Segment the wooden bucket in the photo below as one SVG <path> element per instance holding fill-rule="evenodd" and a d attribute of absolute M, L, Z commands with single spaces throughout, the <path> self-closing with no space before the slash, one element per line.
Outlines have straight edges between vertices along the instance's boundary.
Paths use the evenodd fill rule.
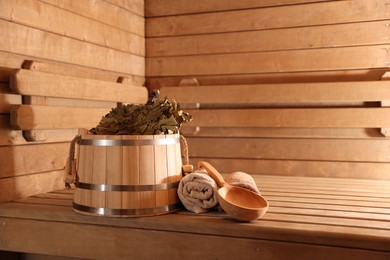
<path fill-rule="evenodd" d="M 177 187 L 182 176 L 181 172 L 182 164 L 179 133 L 169 135 L 125 135 L 121 136 L 109 135 L 82 135 L 78 141 L 79 149 L 77 164 L 76 188 L 73 207 L 76 212 L 89 215 L 116 217 L 128 217 L 149 216 L 170 213 L 180 208 L 180 202 L 177 195 Z"/>

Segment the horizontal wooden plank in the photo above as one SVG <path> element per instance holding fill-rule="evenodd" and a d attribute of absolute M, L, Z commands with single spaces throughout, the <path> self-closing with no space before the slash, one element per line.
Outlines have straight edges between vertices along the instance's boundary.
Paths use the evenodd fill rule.
<path fill-rule="evenodd" d="M 261 1 L 253 0 L 235 1 L 203 0 L 197 1 L 196 5 L 192 4 L 191 0 L 178 1 L 176 0 L 168 0 L 164 1 L 156 0 L 146 0 L 145 3 L 145 16 L 149 17 L 160 16 L 197 13 L 221 11 L 242 9 L 257 8 L 286 5 L 295 4 L 300 4 L 316 2 L 323 2 L 327 0 L 269 0 L 265 2 Z"/>
<path fill-rule="evenodd" d="M 191 126 L 210 127 L 278 127 L 315 128 L 317 127 L 324 128 L 386 128 L 390 127 L 390 108 L 289 108 L 285 109 L 281 108 L 267 108 L 261 109 L 214 109 L 186 110 L 195 118 L 187 125 Z"/>
<path fill-rule="evenodd" d="M 390 45 L 378 45 L 375 46 L 335 48 L 315 49 L 267 52 L 263 52 L 211 55 L 187 56 L 152 58 L 147 58 L 146 70 L 147 75 L 152 76 L 178 76 L 201 75 L 218 75 L 239 74 L 289 72 L 316 71 L 332 70 L 361 69 L 371 69 L 388 67 L 389 58 L 386 49 Z"/>
<path fill-rule="evenodd" d="M 192 55 L 232 53 L 254 52 L 301 49 L 322 48 L 382 44 L 386 44 L 390 41 L 382 36 L 388 33 L 388 26 L 389 20 L 381 21 L 329 25 L 310 27 L 301 27 L 282 29 L 238 32 L 211 34 L 170 37 L 153 38 L 149 38 L 146 43 L 146 49 L 149 57 Z"/>
<path fill-rule="evenodd" d="M 389 140 L 367 140 L 311 139 L 275 139 L 253 138 L 224 138 L 187 138 L 189 149 L 189 157 L 216 158 L 223 158 L 227 159 L 231 158 L 250 159 L 285 160 L 327 161 L 344 162 L 342 161 L 357 162 L 390 162 L 389 154 Z"/>
<path fill-rule="evenodd" d="M 255 175 L 258 174 L 263 174 L 279 176 L 294 176 L 317 177 L 345 178 L 350 179 L 362 179 L 385 180 L 390 180 L 390 163 L 376 163 L 332 161 L 333 162 L 321 161 L 289 160 L 260 159 L 218 158 L 191 157 L 189 162 L 196 166 L 198 161 L 207 161 L 217 168 L 219 171 L 228 173 L 236 171 L 241 171 Z M 189 147 L 190 150 L 194 148 Z"/>
<path fill-rule="evenodd" d="M 60 7 L 67 10 L 104 23 L 141 36 L 144 36 L 145 30 L 145 22 L 144 18 L 116 5 L 110 4 L 109 2 L 102 0 L 74 1 L 69 0 L 43 0 L 43 2 L 56 6 Z"/>
<path fill-rule="evenodd" d="M 44 62 L 40 61 L 26 60 L 26 57 L 19 57 L 25 60 L 21 64 L 21 68 L 25 69 L 55 74 L 75 77 L 86 78 L 105 81 L 114 82 L 118 82 L 122 78 L 132 78 L 131 85 L 141 86 L 145 85 L 145 78 L 137 76 L 112 72 L 105 71 L 97 69 L 88 68 L 81 66 L 67 64 L 55 62 Z M 130 83 L 124 82 L 119 82 L 122 83 L 128 84 Z"/>
<path fill-rule="evenodd" d="M 63 169 L 65 168 L 66 161 L 69 151 L 69 142 L 65 143 L 51 144 L 17 145 L 9 146 L 0 146 L 0 161 L 2 166 L 2 170 L 0 173 L 0 179 L 35 173 L 51 171 Z"/>
<path fill-rule="evenodd" d="M 100 108 L 111 108 L 116 107 L 118 103 L 113 101 L 100 101 L 80 99 L 59 98 L 39 96 L 23 96 L 23 104 L 30 105 L 54 106 L 73 107 L 77 107 Z"/>
<path fill-rule="evenodd" d="M 46 73 L 37 71 L 25 70 L 20 69 L 10 79 L 10 88 L 22 95 L 29 95 L 80 99 L 121 102 L 130 103 L 146 103 L 148 94 L 146 88 L 141 86 L 131 86 L 126 84 L 114 83 L 96 80 Z"/>
<path fill-rule="evenodd" d="M 0 51 L 0 77 L 5 82 L 0 84 L 0 87 L 7 83 L 7 88 L 9 92 L 12 91 L 8 88 L 9 76 L 17 70 L 21 68 L 62 75 L 72 76 L 77 77 L 88 78 L 113 82 L 118 82 L 118 78 L 122 77 L 125 78 L 132 78 L 133 85 L 141 86 L 145 84 L 145 79 L 146 78 L 125 73 L 117 73 L 94 68 L 59 62 L 45 60 L 40 58 L 35 58 L 30 56 L 22 55 Z M 2 86 L 1 90 L 4 91 Z"/>
<path fill-rule="evenodd" d="M 337 178 L 308 177 L 296 176 L 286 176 L 282 177 L 271 175 L 256 175 L 252 176 L 257 180 L 265 180 L 269 183 L 276 183 L 285 187 L 291 187 L 291 183 L 297 184 L 306 186 L 303 188 L 308 188 L 307 185 L 310 184 L 313 188 L 322 187 L 333 188 L 332 190 L 337 187 L 341 190 L 349 190 L 347 191 L 356 190 L 355 187 L 366 189 L 362 192 L 366 193 L 370 191 L 383 193 L 389 194 L 390 181 L 365 180 L 359 179 Z M 351 187 L 348 186 L 351 185 Z"/>
<path fill-rule="evenodd" d="M 309 26 L 332 24 L 382 20 L 389 18 L 390 7 L 383 1 L 373 1 L 355 0 L 353 1 L 331 1 L 299 5 L 291 5 L 275 7 L 223 12 L 219 12 L 200 14 L 171 16 L 158 18 L 149 18 L 146 24 L 146 37 L 203 34 L 256 30 L 292 27 Z M 228 21 L 225 17 L 229 17 Z"/>
<path fill-rule="evenodd" d="M 390 100 L 390 81 L 362 81 L 358 82 L 339 82 L 307 83 L 275 84 L 226 85 L 171 87 L 164 87 L 160 89 L 161 96 L 168 96 L 175 99 L 180 103 L 220 104 L 227 104 L 231 103 L 244 104 L 260 104 L 283 103 L 301 103 L 324 102 L 373 101 L 379 101 Z"/>
<path fill-rule="evenodd" d="M 229 128 L 223 127 L 195 127 L 183 126 L 180 131 L 182 135 L 190 137 L 192 136 L 199 137 L 216 137 L 220 136 L 229 137 L 251 137 L 286 138 L 312 138 L 357 139 L 370 139 L 375 138 L 380 139 L 384 139 L 388 138 L 381 133 L 381 129 L 371 128 L 266 128 L 252 127 L 254 128 L 240 127 Z"/>
<path fill-rule="evenodd" d="M 3 115 L 0 114 L 0 146 L 19 145 L 34 144 L 38 144 L 41 142 L 36 141 L 32 143 L 26 140 L 27 137 L 28 139 L 28 135 L 37 135 L 38 139 L 42 142 L 46 143 L 57 143 L 70 142 L 74 137 L 74 136 L 78 134 L 78 129 L 74 129 L 46 130 L 39 131 L 41 130 L 28 131 L 13 130 L 10 125 L 10 118 L 9 114 Z"/>
<path fill-rule="evenodd" d="M 7 37 L 3 39 L 3 43 L 0 48 L 1 51 L 45 59 L 59 62 L 68 63 L 104 70 L 140 76 L 144 76 L 144 71 L 145 59 L 142 57 L 103 47 L 73 39 L 56 34 L 47 32 L 0 19 L 0 26 Z"/>
<path fill-rule="evenodd" d="M 9 115 L 4 116 L 0 114 L 0 146 L 5 146 L 19 144 L 26 144 L 26 140 L 24 139 L 22 131 L 11 130 L 10 128 L 9 121 Z M 4 126 L 3 117 L 7 117 L 7 125 L 5 128 Z M 64 141 L 66 140 L 62 140 L 60 141 Z"/>
<path fill-rule="evenodd" d="M 12 200 L 33 195 L 63 188 L 64 187 L 63 180 L 63 170 L 54 171 L 20 176 L 13 178 L 6 178 L 0 179 L 0 202 L 3 202 Z"/>
<path fill-rule="evenodd" d="M 142 17 L 144 16 L 144 0 L 105 0 L 108 2 L 118 6 L 119 7 L 137 14 Z"/>
<path fill-rule="evenodd" d="M 222 75 L 205 75 L 181 76 L 159 77 L 148 77 L 147 84 L 150 89 L 158 89 L 167 86 L 178 86 L 183 79 L 191 79 L 196 78 L 200 85 L 229 85 L 252 84 L 269 84 L 292 83 L 319 82 L 330 82 L 361 81 L 367 81 L 380 80 L 382 76 L 386 71 L 386 68 L 375 68 L 371 69 L 346 70 L 328 71 L 293 72 L 285 72 L 283 71 L 266 73 L 250 74 Z"/>
<path fill-rule="evenodd" d="M 99 109 L 95 108 L 65 107 L 21 105 L 11 112 L 11 126 L 15 129 L 19 130 L 46 129 L 59 129 L 82 128 L 86 128 L 88 129 L 96 126 L 104 115 L 108 113 L 111 109 L 103 108 Z"/>
<path fill-rule="evenodd" d="M 141 56 L 145 56 L 145 41 L 144 37 L 136 35 L 98 21 L 90 19 L 72 12 L 39 1 L 31 0 L 5 0 L 0 3 L 0 18 L 57 34 L 106 47 Z"/>
<path fill-rule="evenodd" d="M 356 259 L 379 259 L 388 257 L 389 253 L 338 247 L 332 247 L 261 240 L 257 240 L 229 237 L 204 235 L 192 233 L 167 232 L 156 230 L 130 229 L 122 229 L 119 234 L 117 227 L 82 225 L 61 222 L 55 223 L 30 220 L 8 219 L 2 219 L 6 225 L 2 228 L 1 239 L 8 242 L 1 245 L 1 249 L 13 251 L 26 251 L 32 253 L 45 253 L 70 257 L 91 258 L 108 258 L 112 257 L 119 258 L 131 256 L 138 258 L 159 258 L 182 259 L 182 258 L 195 259 L 202 257 L 206 254 L 212 258 L 236 259 L 236 254 L 240 252 L 245 253 L 245 257 L 266 259 L 283 258 L 290 255 L 308 258 L 313 257 L 317 259 L 336 258 L 341 255 L 347 255 Z M 69 250 L 63 246 L 64 239 L 69 241 L 68 246 L 73 250 Z M 18 230 L 24 230 L 24 236 L 15 236 Z M 42 233 L 42 230 L 51 230 L 51 233 Z M 190 246 L 186 241 L 193 241 Z M 62 234 L 60 237 L 52 234 Z M 201 251 L 195 248 L 204 248 Z M 80 227 L 85 232 L 80 232 Z M 132 241 L 130 246 L 127 241 Z M 47 247 L 48 242 L 52 247 Z M 176 248 L 181 248 L 179 253 Z M 79 232 L 77 237 L 73 235 Z M 40 235 L 37 240 L 38 231 Z M 103 237 L 98 236 L 103 233 Z"/>

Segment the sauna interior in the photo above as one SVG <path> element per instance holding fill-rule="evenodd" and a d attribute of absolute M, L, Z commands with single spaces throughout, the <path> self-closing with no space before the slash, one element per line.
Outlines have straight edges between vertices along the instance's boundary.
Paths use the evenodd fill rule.
<path fill-rule="evenodd" d="M 390 75 L 390 1 L 386 0 L 111 0 L 0 0 L 0 259 L 234 259 L 390 259 Z M 251 174 L 270 206 L 263 218 L 249 223 L 234 221 L 222 213 L 192 214 L 185 211 L 158 216 L 135 218 L 110 218 L 78 215 L 72 209 L 72 190 L 65 189 L 63 178 L 71 140 L 83 129 L 93 128 L 104 115 L 119 103 L 146 103 L 148 92 L 159 89 L 162 96 L 176 99 L 195 119 L 180 131 L 187 141 L 190 163 L 196 165 L 198 161 L 207 161 L 223 173 L 241 171 Z"/>

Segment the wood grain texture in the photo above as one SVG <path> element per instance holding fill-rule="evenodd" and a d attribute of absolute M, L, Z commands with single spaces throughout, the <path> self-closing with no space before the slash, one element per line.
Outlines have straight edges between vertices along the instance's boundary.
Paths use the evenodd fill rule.
<path fill-rule="evenodd" d="M 171 37 L 148 38 L 146 44 L 146 49 L 149 57 L 213 54 L 254 52 L 275 51 L 320 48 L 330 48 L 339 47 L 381 44 L 385 44 L 390 41 L 384 37 L 389 31 L 388 25 L 389 21 L 381 21 L 315 26 L 305 27 L 284 28 L 271 30 L 247 31 L 198 35 L 191 35 Z"/>
<path fill-rule="evenodd" d="M 107 0 L 107 2 L 111 3 L 119 7 L 132 12 L 142 17 L 144 16 L 144 1 L 142 0 Z"/>
<path fill-rule="evenodd" d="M 133 74 L 139 76 L 144 76 L 144 57 L 134 55 L 81 41 L 67 37 L 18 24 L 3 20 L 0 20 L 0 26 L 4 32 L 9 37 L 5 37 L 1 47 L 1 51 L 25 55 L 58 62 L 69 63 L 76 65 L 80 65 L 93 68 L 129 74 Z"/>
<path fill-rule="evenodd" d="M 187 110 L 194 118 L 187 126 L 214 127 L 269 127 L 308 128 L 382 128 L 386 128 L 390 126 L 390 108 L 332 108 L 292 108 L 282 109 L 278 108 L 236 109 L 215 109 Z"/>
<path fill-rule="evenodd" d="M 191 164 L 196 165 L 198 161 L 207 161 L 213 165 L 222 172 L 227 172 L 242 171 L 254 175 L 294 176 L 311 177 L 318 177 L 355 179 L 390 180 L 389 169 L 390 171 L 390 164 L 386 163 L 347 162 L 339 161 L 317 161 L 295 160 L 252 159 L 240 158 L 215 158 L 193 157 L 190 161 Z"/>
<path fill-rule="evenodd" d="M 390 159 L 388 155 L 389 149 L 388 145 L 389 140 L 366 140 L 308 139 L 285 138 L 281 139 L 247 138 L 237 138 L 217 137 L 215 138 L 186 138 L 190 148 L 189 153 L 190 157 L 217 158 L 265 159 L 282 160 L 299 160 L 322 161 L 338 161 L 361 162 L 377 162 L 388 163 Z"/>
<path fill-rule="evenodd" d="M 388 139 L 381 133 L 380 129 L 368 128 L 295 128 L 256 128 L 235 127 L 233 128 L 211 127 L 188 127 L 184 126 L 181 130 L 182 135 L 190 137 L 190 136 L 199 137 L 216 137 L 220 136 L 231 137 L 248 137 L 259 138 L 263 137 L 268 138 L 321 138 L 344 139 Z"/>
<path fill-rule="evenodd" d="M 179 88 L 176 86 L 169 87 L 169 86 L 161 88 L 160 92 L 162 96 L 168 96 L 183 104 L 193 103 L 208 104 L 230 104 L 234 103 L 239 104 L 262 104 L 266 105 L 281 104 L 296 104 L 315 103 L 319 104 L 329 102 L 349 102 L 354 101 L 358 102 L 365 101 L 374 102 L 372 101 L 390 100 L 390 83 L 386 81 L 362 81 L 358 82 L 337 82 L 315 83 L 295 83 L 275 84 L 221 85 L 197 86 L 188 86 Z"/>
<path fill-rule="evenodd" d="M 345 23 L 380 20 L 389 18 L 388 13 L 390 8 L 385 1 L 373 1 L 355 0 L 353 1 L 331 1 L 299 5 L 289 5 L 277 7 L 263 8 L 233 11 L 207 13 L 203 14 L 181 15 L 156 18 L 149 18 L 146 23 L 146 36 L 149 37 L 202 34 L 257 30 L 292 27 L 311 26 L 330 24 Z M 225 19 L 228 15 L 229 19 Z"/>
<path fill-rule="evenodd" d="M 67 10 L 104 23 L 141 36 L 144 36 L 145 19 L 143 17 L 118 6 L 112 4 L 106 1 L 102 0 L 75 1 L 69 0 L 43 0 L 43 2 L 56 6 L 60 7 Z M 142 4 L 140 0 L 138 4 Z"/>
<path fill-rule="evenodd" d="M 371 69 L 345 70 L 321 71 L 297 72 L 273 72 L 257 74 L 216 75 L 201 75 L 183 76 L 161 77 L 148 77 L 147 83 L 148 89 L 157 89 L 168 86 L 178 86 L 183 79 L 191 79 L 196 78 L 200 85 L 231 85 L 254 84 L 270 84 L 293 83 L 333 82 L 360 81 L 364 81 L 381 80 L 382 75 L 386 72 L 387 68 L 373 68 Z"/>
<path fill-rule="evenodd" d="M 189 0 L 180 1 L 174 0 L 145 0 L 145 17 L 163 16 L 183 14 L 210 12 L 233 10 L 241 9 L 260 8 L 273 6 L 277 6 L 293 4 L 302 4 L 316 2 L 324 2 L 327 0 L 271 0 L 264 2 L 260 2 L 255 0 L 235 1 L 201 0 L 195 5 Z"/>
<path fill-rule="evenodd" d="M 379 45 L 375 46 L 335 48 L 296 50 L 281 52 L 263 52 L 211 55 L 184 56 L 170 57 L 147 58 L 146 74 L 150 76 L 178 76 L 201 75 L 218 75 L 241 74 L 281 72 L 291 72 L 314 71 L 378 68 L 388 67 L 389 58 L 386 49 L 389 45 Z"/>
<path fill-rule="evenodd" d="M 69 144 L 67 141 L 66 143 L 50 144 L 19 145 L 11 146 L 0 146 L 0 165 L 1 163 L 0 179 L 3 178 L 13 177 L 35 173 L 52 171 L 57 170 L 64 169 L 69 149 Z"/>
<path fill-rule="evenodd" d="M 89 108 L 67 107 L 57 107 L 53 106 L 48 109 L 48 106 L 21 105 L 11 112 L 11 126 L 15 129 L 23 130 L 42 129 L 59 129 L 82 128 L 86 128 L 88 129 L 96 126 L 104 115 L 110 111 L 110 109 L 105 108 Z"/>
<path fill-rule="evenodd" d="M 0 203 L 13 200 L 34 195 L 36 194 L 43 193 L 64 188 L 63 177 L 63 170 L 58 170 L 56 171 L 42 172 L 40 173 L 20 176 L 13 178 L 0 178 L 0 190 L 2 191 L 0 194 Z"/>
<path fill-rule="evenodd" d="M 386 259 L 390 253 L 388 246 L 390 234 L 388 223 L 390 197 L 389 188 L 389 181 L 360 180 L 325 178 L 259 175 L 254 178 L 262 193 L 270 203 L 270 208 L 262 219 L 249 223 L 237 223 L 221 212 L 211 212 L 200 215 L 182 211 L 177 214 L 171 214 L 147 218 L 126 219 L 94 218 L 82 216 L 72 213 L 72 190 L 59 191 L 0 205 L 0 216 L 2 224 L 0 235 L 1 240 L 7 242 L 1 244 L 1 249 L 37 253 L 44 253 L 73 257 L 95 258 L 99 256 L 126 258 L 130 255 L 134 257 L 166 256 L 172 258 L 198 258 L 205 254 L 224 259 L 235 259 L 238 252 L 256 258 L 275 259 L 275 257 L 285 258 L 287 253 L 293 259 L 312 258 L 323 259 L 351 256 L 357 259 Z M 67 250 L 62 245 L 67 236 L 72 237 L 72 250 Z M 159 243 L 158 250 L 145 250 L 144 239 L 148 245 Z M 194 249 L 194 244 L 188 245 L 189 240 L 196 242 L 203 250 Z M 118 247 L 118 241 L 126 241 L 122 246 Z M 17 235 L 17 230 L 22 230 L 23 236 Z M 172 250 L 176 250 L 179 244 L 181 249 L 172 254 Z M 75 231 L 81 233 L 74 238 Z M 61 239 L 55 233 L 62 233 Z M 102 239 L 98 234 L 105 234 Z M 47 248 L 48 240 L 51 246 Z"/>
<path fill-rule="evenodd" d="M 89 19 L 76 13 L 67 11 L 63 9 L 35 0 L 14 1 L 6 0 L 1 2 L 0 9 L 0 18 L 31 27 L 87 42 L 132 54 L 141 56 L 145 56 L 144 38 L 142 37 L 100 22 L 96 20 Z"/>
<path fill-rule="evenodd" d="M 69 98 L 91 100 L 110 101 L 130 103 L 145 103 L 147 100 L 147 89 L 144 87 L 103 81 L 53 74 L 36 71 L 24 70 L 23 69 L 17 71 L 10 79 L 10 88 L 22 95 Z"/>

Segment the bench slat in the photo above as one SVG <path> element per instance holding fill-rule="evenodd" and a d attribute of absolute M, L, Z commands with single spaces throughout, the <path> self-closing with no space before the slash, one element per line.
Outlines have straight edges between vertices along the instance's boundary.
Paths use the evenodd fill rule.
<path fill-rule="evenodd" d="M 55 228 L 59 223 L 71 228 L 75 224 L 78 230 L 90 227 L 86 232 L 90 235 L 105 230 L 105 235 L 114 236 L 120 227 L 121 234 L 142 230 L 148 234 L 149 240 L 156 233 L 167 231 L 178 236 L 183 233 L 199 235 L 199 240 L 205 236 L 215 236 L 227 238 L 266 240 L 273 244 L 276 239 L 280 243 L 292 243 L 298 246 L 302 244 L 310 244 L 311 251 L 316 245 L 347 248 L 352 247 L 361 251 L 365 249 L 390 253 L 388 245 L 390 238 L 389 214 L 390 202 L 383 201 L 373 202 L 358 197 L 354 198 L 354 192 L 363 189 L 361 197 L 365 197 L 364 191 L 386 195 L 390 182 L 369 180 L 364 189 L 364 180 L 350 180 L 326 178 L 262 176 L 254 176 L 264 195 L 270 201 L 270 208 L 266 215 L 261 220 L 250 223 L 236 223 L 226 219 L 226 215 L 218 212 L 212 212 L 200 215 L 182 211 L 177 214 L 171 214 L 149 218 L 112 219 L 108 218 L 91 218 L 76 214 L 71 210 L 71 191 L 59 191 L 0 205 L 0 219 L 7 224 L 0 227 L 7 232 L 0 232 L 0 237 L 8 243 L 1 244 L 0 248 L 23 250 L 23 243 L 20 243 L 20 237 L 10 237 L 10 230 L 28 225 L 31 235 L 47 230 L 47 237 L 58 236 L 49 226 Z M 319 188 L 332 190 L 332 184 L 336 190 L 352 191 L 350 195 L 343 196 L 308 198 L 308 194 L 323 194 Z M 288 188 L 292 191 L 280 196 L 273 191 L 273 185 L 280 186 L 282 191 Z M 79 241 L 78 247 L 85 248 L 86 243 Z M 62 231 L 62 235 L 68 234 L 74 237 L 74 233 Z M 35 244 L 40 250 L 44 250 L 44 244 L 40 245 Z M 61 242 L 65 238 L 61 236 Z M 16 220 L 18 225 L 14 226 Z M 41 240 L 32 239 L 37 242 Z"/>
<path fill-rule="evenodd" d="M 335 82 L 313 83 L 263 84 L 239 85 L 192 86 L 179 87 L 171 86 L 163 87 L 160 91 L 162 96 L 166 96 L 176 99 L 179 103 L 188 104 L 186 103 L 215 104 L 227 104 L 231 103 L 238 104 L 254 104 L 289 103 L 328 102 L 369 101 L 375 101 L 390 100 L 390 81 L 362 81 L 360 82 Z"/>
<path fill-rule="evenodd" d="M 288 138 L 278 139 L 246 138 L 226 138 L 222 137 L 218 138 L 200 138 L 192 137 L 187 139 L 190 157 L 206 158 L 235 159 L 243 159 L 296 160 L 314 160 L 319 161 L 348 162 L 389 162 L 389 140 L 381 140 L 377 139 L 373 140 L 345 139 L 292 139 Z M 253 169 L 258 171 L 259 169 Z"/>
<path fill-rule="evenodd" d="M 20 69 L 10 77 L 10 88 L 22 95 L 28 95 L 69 98 L 92 100 L 121 102 L 130 103 L 145 103 L 147 100 L 147 90 L 145 87 L 102 81 L 93 79 L 81 78 L 35 71 Z"/>
<path fill-rule="evenodd" d="M 104 115 L 110 111 L 110 109 L 104 108 L 92 108 L 70 107 L 43 106 L 25 105 L 20 105 L 11 111 L 10 117 L 11 125 L 14 129 L 24 130 L 39 129 L 54 129 L 89 128 L 96 126 Z"/>
<path fill-rule="evenodd" d="M 211 127 L 279 127 L 302 128 L 386 128 L 390 127 L 390 108 L 284 108 L 277 109 L 267 108 L 262 109 L 213 109 L 187 110 L 194 117 L 193 121 L 188 124 L 188 126 Z"/>

